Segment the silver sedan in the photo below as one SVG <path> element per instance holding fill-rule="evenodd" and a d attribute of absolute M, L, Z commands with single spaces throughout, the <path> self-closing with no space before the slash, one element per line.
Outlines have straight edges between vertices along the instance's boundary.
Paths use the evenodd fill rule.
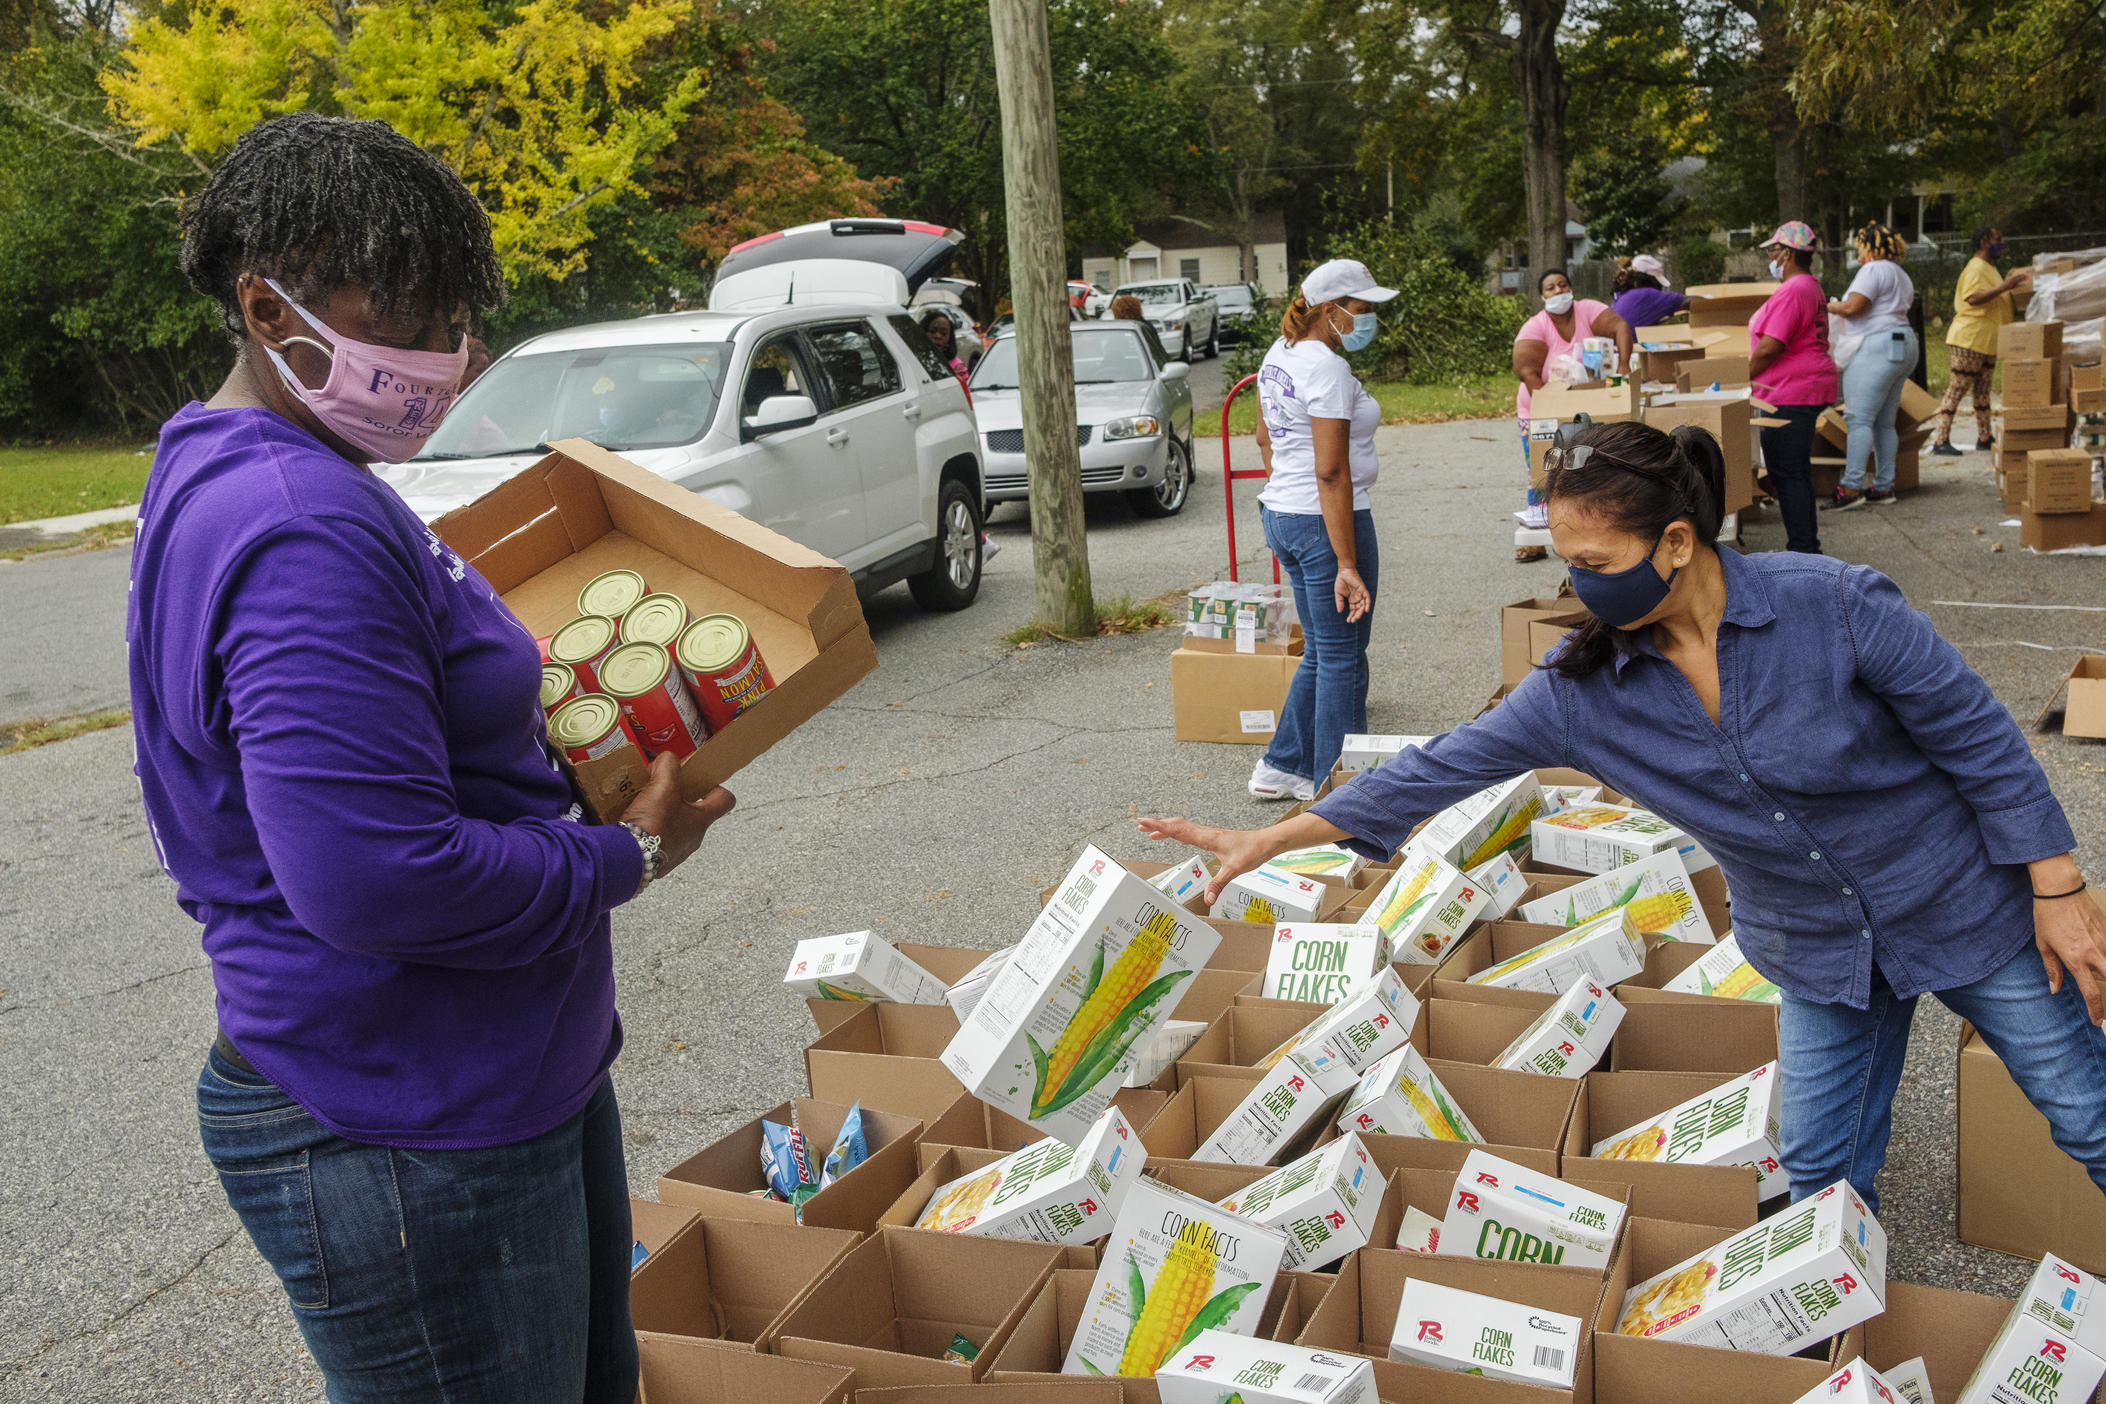
<path fill-rule="evenodd" d="M 1169 360 L 1141 322 L 1098 322 L 1071 325 L 1083 492 L 1122 492 L 1138 515 L 1159 518 L 1179 513 L 1188 498 L 1193 478 L 1193 411 L 1187 364 Z M 996 337 L 971 377 L 971 395 L 984 447 L 983 488 L 990 503 L 1027 499 L 1028 488 L 1014 335 Z"/>

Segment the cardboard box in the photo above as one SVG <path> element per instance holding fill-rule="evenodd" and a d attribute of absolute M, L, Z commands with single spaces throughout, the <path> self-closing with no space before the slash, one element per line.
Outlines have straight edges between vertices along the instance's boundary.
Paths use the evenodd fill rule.
<path fill-rule="evenodd" d="M 1369 924 L 1282 923 L 1276 927 L 1274 944 L 1260 988 L 1266 998 L 1334 1004 L 1386 966 L 1384 957 L 1385 938 L 1379 927 Z"/>
<path fill-rule="evenodd" d="M 1257 1062 L 1262 1069 L 1303 1043 L 1324 1048 L 1357 1071 L 1362 1071 L 1407 1041 L 1421 1016 L 1422 1002 L 1407 989 L 1395 966 L 1386 966 Z"/>
<path fill-rule="evenodd" d="M 2011 1300 L 1936 1287 L 1891 1281 L 1885 1300 L 1885 1311 L 1851 1334 L 1862 1353 L 1904 1398 L 1908 1397 L 1904 1366 L 1915 1361 L 1928 1388 L 1923 1404 L 1935 1399 L 1955 1404 L 1979 1364 L 1988 1356 L 2015 1309 Z M 2106 1397 L 2106 1390 L 2096 1395 L 2078 1395 L 2073 1388 L 2057 1388 L 2059 1404 L 2079 1404 L 2082 1399 Z"/>
<path fill-rule="evenodd" d="M 922 1230 L 1060 1244 L 1091 1243 L 1109 1233 L 1124 1196 L 1139 1177 L 1146 1152 L 1133 1128 L 1116 1108 L 1107 1108 L 1078 1148 L 1050 1137 L 938 1187 L 913 1227 Z"/>
<path fill-rule="evenodd" d="M 1681 364 L 1676 369 L 1675 384 L 1678 392 L 1684 393 L 1709 391 L 1715 387 L 1722 390 L 1750 386 L 1750 357 L 1744 354 L 1732 355 L 1714 355 Z"/>
<path fill-rule="evenodd" d="M 1846 1182 L 1840 1182 L 1628 1289 L 1615 1328 L 1619 1334 L 1696 1343 L 1779 1356 L 1790 1355 L 1880 1313 L 1885 1285 L 1886 1235 Z"/>
<path fill-rule="evenodd" d="M 1216 1200 L 1223 1209 L 1280 1231 L 1286 1238 L 1286 1268 L 1314 1272 L 1370 1243 L 1372 1227 L 1381 1203 L 1383 1183 L 1359 1137 L 1350 1133 Z"/>
<path fill-rule="evenodd" d="M 1502 684 L 1506 687 L 1514 686 L 1525 680 L 1538 656 L 1530 653 L 1530 625 L 1536 621 L 1559 622 L 1562 628 L 1575 627 L 1587 617 L 1587 611 L 1571 596 L 1529 598 L 1506 606 L 1501 611 L 1501 666 Z"/>
<path fill-rule="evenodd" d="M 847 1105 L 856 1103 L 932 1123 L 957 1101 L 965 1090 L 940 1059 L 961 1026 L 956 1015 L 944 1005 L 873 1004 L 865 1007 L 805 1048 L 807 1086 L 818 1100 Z"/>
<path fill-rule="evenodd" d="M 2106 545 L 2106 506 L 2094 504 L 2086 514 L 2062 513 L 2045 515 L 2026 510 L 2020 510 L 2021 545 L 2043 553 L 2077 546 Z"/>
<path fill-rule="evenodd" d="M 1585 981 L 1609 988 L 1643 969 L 1646 943 L 1633 924 L 1628 908 L 1619 907 L 1467 977 L 1467 984 L 1484 987 L 1523 989 L 1558 995 Z"/>
<path fill-rule="evenodd" d="M 1707 430 L 1720 445 L 1725 463 L 1722 509 L 1727 514 L 1743 511 L 1753 504 L 1755 495 L 1753 407 L 1745 396 L 1732 397 L 1691 394 L 1655 400 L 1645 408 L 1644 421 L 1667 432 L 1687 424 Z"/>
<path fill-rule="evenodd" d="M 1548 384 L 1532 393 L 1530 399 L 1530 419 L 1553 419 L 1569 423 L 1581 413 L 1588 413 L 1597 423 L 1639 419 L 1639 386 L 1636 380 L 1627 378 L 1622 385 L 1594 382 L 1574 386 Z"/>
<path fill-rule="evenodd" d="M 2042 1399 L 2095 1397 L 2106 1377 L 2106 1295 L 2092 1277 L 2051 1256 L 2044 1259 L 1959 1396 L 1959 1404 L 2039 1404 Z"/>
<path fill-rule="evenodd" d="M 1134 1043 L 1173 1016 L 1195 972 L 1204 965 L 1220 940 L 1215 932 L 1093 846 L 1086 846 L 1054 896 L 1039 915 L 974 1012 L 942 1054 L 943 1064 L 976 1096 L 1071 1144 L 1078 1144 L 1131 1069 Z M 1114 1009 L 1090 998 L 1101 989 L 1118 993 L 1122 1003 Z M 1112 1037 L 1097 1049 L 1090 1041 L 1109 1029 Z"/>
<path fill-rule="evenodd" d="M 1595 982 L 1583 981 L 1561 994 L 1492 1060 L 1493 1067 L 1554 1077 L 1577 1078 L 1583 1076 L 1601 1061 L 1626 1014 L 1622 1004 Z M 1512 1015 L 1520 1012 L 1500 1008 L 1499 1013 Z"/>
<path fill-rule="evenodd" d="M 660 1202 L 693 1207 L 708 1216 L 785 1224 L 801 1222 L 788 1203 L 753 1195 L 767 1187 L 761 1164 L 762 1121 L 789 1124 L 794 1117 L 812 1146 L 831 1146 L 852 1107 L 802 1097 L 769 1110 L 665 1171 L 657 1181 Z M 800 1219 L 803 1225 L 868 1232 L 914 1176 L 914 1147 L 923 1125 L 916 1119 L 865 1107 L 861 1119 L 870 1154 L 864 1162 L 805 1202 Z"/>
<path fill-rule="evenodd" d="M 2011 358 L 2000 361 L 2002 376 L 2002 403 L 2005 409 L 2040 409 L 2064 403 L 2059 358 Z"/>
<path fill-rule="evenodd" d="M 1162 1365 L 1190 1322 L 1203 1312 L 1217 1329 L 1254 1336 L 1287 1249 L 1281 1233 L 1145 1178 L 1126 1198 L 1062 1368 L 1073 1374 L 1151 1374 Z"/>
<path fill-rule="evenodd" d="M 538 462 L 431 525 L 435 536 L 482 575 L 534 637 L 546 636 L 575 616 L 578 590 L 596 575 L 618 567 L 638 570 L 654 591 L 681 596 L 693 615 L 728 611 L 745 622 L 775 684 L 768 694 L 681 761 L 680 792 L 692 800 L 724 782 L 876 668 L 877 657 L 849 573 L 838 564 L 582 439 L 568 439 Z M 627 747 L 576 767 L 581 793 L 601 817 L 621 810 L 643 787 L 647 771 L 641 754 Z"/>
<path fill-rule="evenodd" d="M 1707 354 L 1707 348 L 1693 345 L 1658 345 L 1651 347 L 1641 345 L 1638 349 L 1639 378 L 1644 385 L 1665 385 L 1671 387 L 1676 384 L 1680 367 L 1701 359 Z"/>
<path fill-rule="evenodd" d="M 1781 1101 L 1775 1063 L 1769 1063 L 1664 1111 L 1596 1140 L 1587 1152 L 1589 1159 L 1741 1166 L 1756 1170 L 1759 1198 L 1766 1200 L 1789 1193 L 1790 1185 L 1779 1158 Z"/>
<path fill-rule="evenodd" d="M 700 1219 L 697 1211 L 687 1206 L 667 1204 L 632 1197 L 630 1201 L 633 1239 L 632 1272 L 680 1233 L 685 1231 Z"/>
<path fill-rule="evenodd" d="M 1596 1194 L 1479 1150 L 1471 1151 L 1449 1197 L 1436 1251 L 1464 1257 L 1568 1265 L 1606 1272 L 1616 1246 L 1627 1209 L 1624 1198 Z"/>
<path fill-rule="evenodd" d="M 1389 1353 L 1393 1360 L 1519 1384 L 1569 1390 L 1585 1330 L 1583 1317 L 1558 1313 L 1413 1278 L 1404 1283 Z"/>
<path fill-rule="evenodd" d="M 1483 1140 L 1469 1143 L 1360 1132 L 1372 1158 L 1386 1176 L 1405 1168 L 1444 1170 L 1452 1182 L 1474 1145 L 1540 1173 L 1559 1174 L 1558 1148 L 1563 1144 L 1584 1081 L 1554 1079 L 1433 1058 L 1426 1065 L 1437 1074 L 1456 1108 L 1466 1113 Z"/>
<path fill-rule="evenodd" d="M 1244 1404 L 1377 1404 L 1373 1368 L 1370 1361 L 1207 1329 L 1156 1372 L 1158 1391 L 1165 1404 L 1217 1404 L 1226 1399 Z"/>
<path fill-rule="evenodd" d="M 1431 816 L 1413 838 L 1412 846 L 1461 870 L 1476 867 L 1504 853 L 1523 860 L 1528 854 L 1528 824 L 1544 811 L 1543 795 L 1532 771 L 1501 781 Z"/>
<path fill-rule="evenodd" d="M 997 1385 L 989 1383 L 909 1386 L 878 1389 L 858 1389 L 853 1404 L 1121 1404 L 1138 1403 L 1141 1397 L 1131 1391 L 1129 1382 L 1113 1379 L 1101 1380 L 1069 1377 Z"/>
<path fill-rule="evenodd" d="M 1363 857 L 1341 846 L 1327 844 L 1298 849 L 1277 855 L 1267 862 L 1267 866 L 1304 876 L 1351 884 L 1369 863 Z"/>
<path fill-rule="evenodd" d="M 1382 930 L 1392 961 L 1409 964 L 1435 964 L 1449 945 L 1466 931 L 1490 898 L 1483 888 L 1454 866 L 1414 846 L 1407 849 L 1403 863 L 1371 900 L 1367 909 L 1370 920 Z"/>
<path fill-rule="evenodd" d="M 850 1404 L 856 1380 L 855 1372 L 839 1367 L 726 1348 L 718 1343 L 639 1330 L 637 1336 L 639 1363 L 639 1399 L 642 1404 L 746 1404 L 763 1399 L 772 1404 Z"/>
<path fill-rule="evenodd" d="M 1738 330 L 1743 334 L 1754 314 L 1781 285 L 1773 281 L 1758 280 L 1689 286 L 1683 291 L 1688 299 L 1688 319 L 1693 328 L 1724 327 Z"/>
<path fill-rule="evenodd" d="M 1757 1171 L 1750 1167 L 1675 1162 L 1596 1159 L 1588 1154 L 1595 1143 L 1626 1128 L 1661 1119 L 1665 1113 L 1713 1089 L 1719 1080 L 1712 1074 L 1651 1071 L 1596 1071 L 1582 1082 L 1565 1136 L 1559 1173 L 1565 1178 L 1584 1183 L 1622 1183 L 1631 1186 L 1633 1212 L 1641 1216 L 1736 1230 L 1754 1224 L 1758 1211 Z M 1770 1173 L 1781 1172 L 1781 1166 L 1763 1168 Z"/>
<path fill-rule="evenodd" d="M 1781 1004 L 1781 990 L 1745 960 L 1735 937 L 1728 933 L 1726 938 L 1662 987 L 1666 991 L 1776 1005 Z"/>
<path fill-rule="evenodd" d="M 2026 508 L 2036 514 L 2089 513 L 2091 509 L 2091 457 L 2087 451 L 2076 449 L 2033 450 L 2028 455 Z"/>
<path fill-rule="evenodd" d="M 2062 728 L 2064 735 L 2106 738 L 2106 657 L 2088 655 L 2077 659 L 2066 681 L 2067 697 Z M 2059 687 L 2049 698 L 2036 719 L 2036 729 L 2044 728 L 2057 700 L 2064 695 Z"/>
<path fill-rule="evenodd" d="M 1416 1048 L 1406 1044 L 1368 1069 L 1348 1097 L 1346 1108 L 1338 1123 L 1341 1130 L 1366 1135 L 1404 1135 L 1455 1142 L 1483 1143 L 1486 1139 L 1452 1098 L 1443 1083 Z"/>
<path fill-rule="evenodd" d="M 1324 907 L 1328 889 L 1320 880 L 1263 865 L 1250 871 L 1237 875 L 1224 884 L 1208 915 L 1217 919 L 1268 923 L 1315 922 Z"/>
<path fill-rule="evenodd" d="M 1999 409 L 1995 417 L 1999 444 L 2009 449 L 2027 449 L 2059 446 L 2021 437 L 2007 443 L 2012 436 L 2049 434 L 2066 441 L 2070 422 L 2068 406 L 2052 405 L 2043 407 L 2006 406 Z"/>
<path fill-rule="evenodd" d="M 1238 1107 L 1216 1126 L 1191 1155 L 1192 1159 L 1247 1165 L 1272 1165 L 1291 1155 L 1323 1126 L 1325 1117 L 1354 1086 L 1359 1074 L 1325 1045 L 1304 1045 L 1288 1053 L 1250 1085 Z"/>
<path fill-rule="evenodd" d="M 1817 1387 L 1803 1396 L 1799 1404 L 1825 1404 L 1828 1400 L 1838 1404 L 1902 1404 L 1902 1397 L 1887 1380 L 1861 1358 L 1853 1358 Z"/>
<path fill-rule="evenodd" d="M 1762 1003 L 1693 999 L 1633 1004 L 1629 1009 L 1615 1039 L 1608 1066 L 1617 1071 L 1666 1071 L 1712 1074 L 1715 1078 L 1737 1078 L 1779 1059 L 1778 1017 L 1775 1008 Z"/>
<path fill-rule="evenodd" d="M 2060 357 L 2063 351 L 2062 324 L 2058 321 L 2029 322 L 2013 321 L 1999 327 L 1997 353 L 1999 361 L 2015 359 L 2047 359 Z"/>
<path fill-rule="evenodd" d="M 1715 932 L 1679 853 L 1668 851 L 1580 882 L 1521 905 L 1520 918 L 1531 923 L 1577 926 L 1619 906 L 1631 913 L 1632 923 L 1641 934 L 1658 934 L 1674 940 L 1709 945 L 1716 942 Z"/>
<path fill-rule="evenodd" d="M 1299 652 L 1284 655 L 1207 652 L 1190 646 L 1199 640 L 1188 639 L 1169 657 L 1174 733 L 1176 740 L 1233 744 L 1268 744 L 1301 657 Z"/>
<path fill-rule="evenodd" d="M 1063 1389 L 1087 1380 L 1094 1384 L 1112 1383 L 1123 1390 L 1128 1404 L 1155 1404 L 1161 1399 L 1152 1376 L 1111 1377 L 1108 1381 L 1061 1373 L 1085 1308 L 1089 1306 L 1096 1268 L 1058 1268 L 1036 1293 L 983 1377 L 981 1388 L 1014 1388 L 1025 1385 Z"/>
<path fill-rule="evenodd" d="M 1406 749 L 1424 745 L 1433 738 L 1429 736 L 1349 733 L 1344 738 L 1338 767 L 1344 771 L 1356 773 L 1361 770 L 1372 769 L 1402 753 Z"/>
<path fill-rule="evenodd" d="M 1971 1026 L 1963 1027 L 1957 1058 L 1957 1236 L 1963 1242 L 2035 1259 L 2050 1252 L 2089 1272 L 2106 1274 L 2106 1197 L 2078 1163 L 2053 1144 L 2046 1120 L 2019 1091 L 2001 1062 Z"/>
<path fill-rule="evenodd" d="M 1179 1084 L 1195 1076 L 1245 1076 L 1251 1078 L 1274 1065 L 1287 1051 L 1300 1045 L 1307 1029 L 1331 1012 L 1332 1006 L 1263 998 L 1240 1001 L 1212 1022 L 1180 1059 Z"/>
<path fill-rule="evenodd" d="M 2097 391 L 2106 387 L 2106 366 L 2098 362 L 2083 364 L 2070 364 L 2066 361 L 2069 383 L 2072 391 Z"/>
<path fill-rule="evenodd" d="M 1650 811 L 1629 805 L 1600 804 L 1537 817 L 1531 827 L 1532 854 L 1535 862 L 1592 874 L 1609 872 L 1663 852 L 1680 852 L 1688 872 L 1695 873 L 1716 864 L 1693 838 Z"/>
<path fill-rule="evenodd" d="M 1061 1249 L 1047 1244 L 918 1232 L 887 1225 L 854 1248 L 778 1322 L 773 1349 L 780 1355 L 855 1369 L 859 1389 L 977 1381 L 1038 1289 L 1061 1261 Z M 955 1364 L 942 1358 L 958 1334 L 979 1348 L 972 1362 Z"/>
<path fill-rule="evenodd" d="M 692 1227 L 652 1254 L 632 1275 L 631 1314 L 637 1330 L 739 1343 L 766 1350 L 778 1321 L 860 1241 L 857 1233 L 799 1225 L 701 1216 Z"/>

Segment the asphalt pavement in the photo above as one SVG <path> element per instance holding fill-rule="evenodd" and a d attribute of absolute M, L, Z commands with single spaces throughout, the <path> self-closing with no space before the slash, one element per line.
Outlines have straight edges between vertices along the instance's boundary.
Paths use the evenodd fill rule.
<path fill-rule="evenodd" d="M 991 525 L 1001 546 L 976 607 L 951 617 L 922 614 L 897 587 L 868 602 L 881 670 L 734 780 L 740 806 L 693 860 L 616 916 L 613 935 L 628 1045 L 616 1068 L 634 1190 L 649 1196 L 658 1171 L 802 1087 L 808 1015 L 778 984 L 795 939 L 868 927 L 891 939 L 994 946 L 1015 940 L 1083 841 L 1140 857 L 1133 819 L 1157 811 L 1246 824 L 1267 813 L 1243 792 L 1253 750 L 1179 743 L 1171 736 L 1167 633 L 1012 649 L 1001 636 L 1033 613 L 1028 520 L 1010 506 Z M 319 1400 L 320 1391 L 276 1282 L 242 1234 L 197 1146 L 191 1090 L 213 1026 L 212 992 L 196 933 L 156 866 L 121 729 L 0 758 L 0 1145 L 9 1163 L 0 1206 L 0 1400 Z M 1507 422 L 1383 429 L 1375 504 L 1383 549 L 1370 723 L 1379 732 L 1436 732 L 1471 716 L 1497 683 L 1499 606 L 1556 588 L 1557 564 L 1514 565 L 1509 543 L 1520 475 Z M 2105 648 L 2106 560 L 2033 558 L 1999 522 L 1983 455 L 1926 463 L 1924 489 L 1897 506 L 1823 518 L 1827 549 L 1892 573 L 2028 724 L 2081 649 Z M 0 568 L 0 643 L 7 693 L 48 714 L 122 701 L 122 551 Z M 1926 1000 L 1900 1098 L 1884 1213 L 1895 1277 L 2010 1294 L 2028 1265 L 1951 1239 L 1954 1019 Z M 1095 589 L 1146 598 L 1215 578 L 1226 567 L 1218 443 L 1201 446 L 1201 484 L 1181 518 L 1142 522 L 1114 498 L 1088 511 Z M 2106 747 L 2045 733 L 2031 738 L 2080 835 L 2106 826 Z M 1247 571 L 1262 567 L 1249 493 L 1237 505 Z M 1747 528 L 1752 549 L 1779 545 L 1774 515 Z"/>

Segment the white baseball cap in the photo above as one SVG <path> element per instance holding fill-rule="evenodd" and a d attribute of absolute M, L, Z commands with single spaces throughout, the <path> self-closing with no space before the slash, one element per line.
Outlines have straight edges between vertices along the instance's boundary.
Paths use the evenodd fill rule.
<path fill-rule="evenodd" d="M 1647 274 L 1665 281 L 1665 272 L 1661 260 L 1649 254 L 1639 254 L 1631 259 L 1630 266 L 1633 271 Z"/>
<path fill-rule="evenodd" d="M 1302 293 L 1305 301 L 1312 306 L 1348 297 L 1358 298 L 1370 302 L 1385 302 L 1396 297 L 1398 291 L 1378 285 L 1364 263 L 1349 259 L 1333 259 L 1321 264 L 1306 275 L 1302 284 Z"/>

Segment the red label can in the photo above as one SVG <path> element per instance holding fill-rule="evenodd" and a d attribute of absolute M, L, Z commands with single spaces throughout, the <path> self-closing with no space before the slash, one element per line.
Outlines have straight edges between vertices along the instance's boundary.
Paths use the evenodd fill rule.
<path fill-rule="evenodd" d="M 573 670 L 567 665 L 556 663 L 544 663 L 541 672 L 541 704 L 545 713 L 551 714 L 570 699 L 585 694 L 585 690 L 577 681 Z"/>
<path fill-rule="evenodd" d="M 619 645 L 616 622 L 609 617 L 589 614 L 572 620 L 550 637 L 549 661 L 567 665 L 572 669 L 576 682 L 586 691 L 605 691 L 598 677 L 598 668 Z"/>
<path fill-rule="evenodd" d="M 618 569 L 594 577 L 581 589 L 577 602 L 579 613 L 585 615 L 599 615 L 618 620 L 633 606 L 650 593 L 644 578 L 634 570 Z"/>
<path fill-rule="evenodd" d="M 743 710 L 755 704 L 774 684 L 744 622 L 729 614 L 712 614 L 697 619 L 682 634 L 675 653 L 698 707 L 712 732 L 723 729 Z"/>
<path fill-rule="evenodd" d="M 600 673 L 603 691 L 618 701 L 647 760 L 666 750 L 683 757 L 694 753 L 710 732 L 665 648 L 655 644 L 640 642 L 622 645 L 606 658 Z"/>
<path fill-rule="evenodd" d="M 565 702 L 550 716 L 548 726 L 551 740 L 576 764 L 597 760 L 634 744 L 635 739 L 619 704 L 613 699 L 602 694 L 585 694 Z"/>

